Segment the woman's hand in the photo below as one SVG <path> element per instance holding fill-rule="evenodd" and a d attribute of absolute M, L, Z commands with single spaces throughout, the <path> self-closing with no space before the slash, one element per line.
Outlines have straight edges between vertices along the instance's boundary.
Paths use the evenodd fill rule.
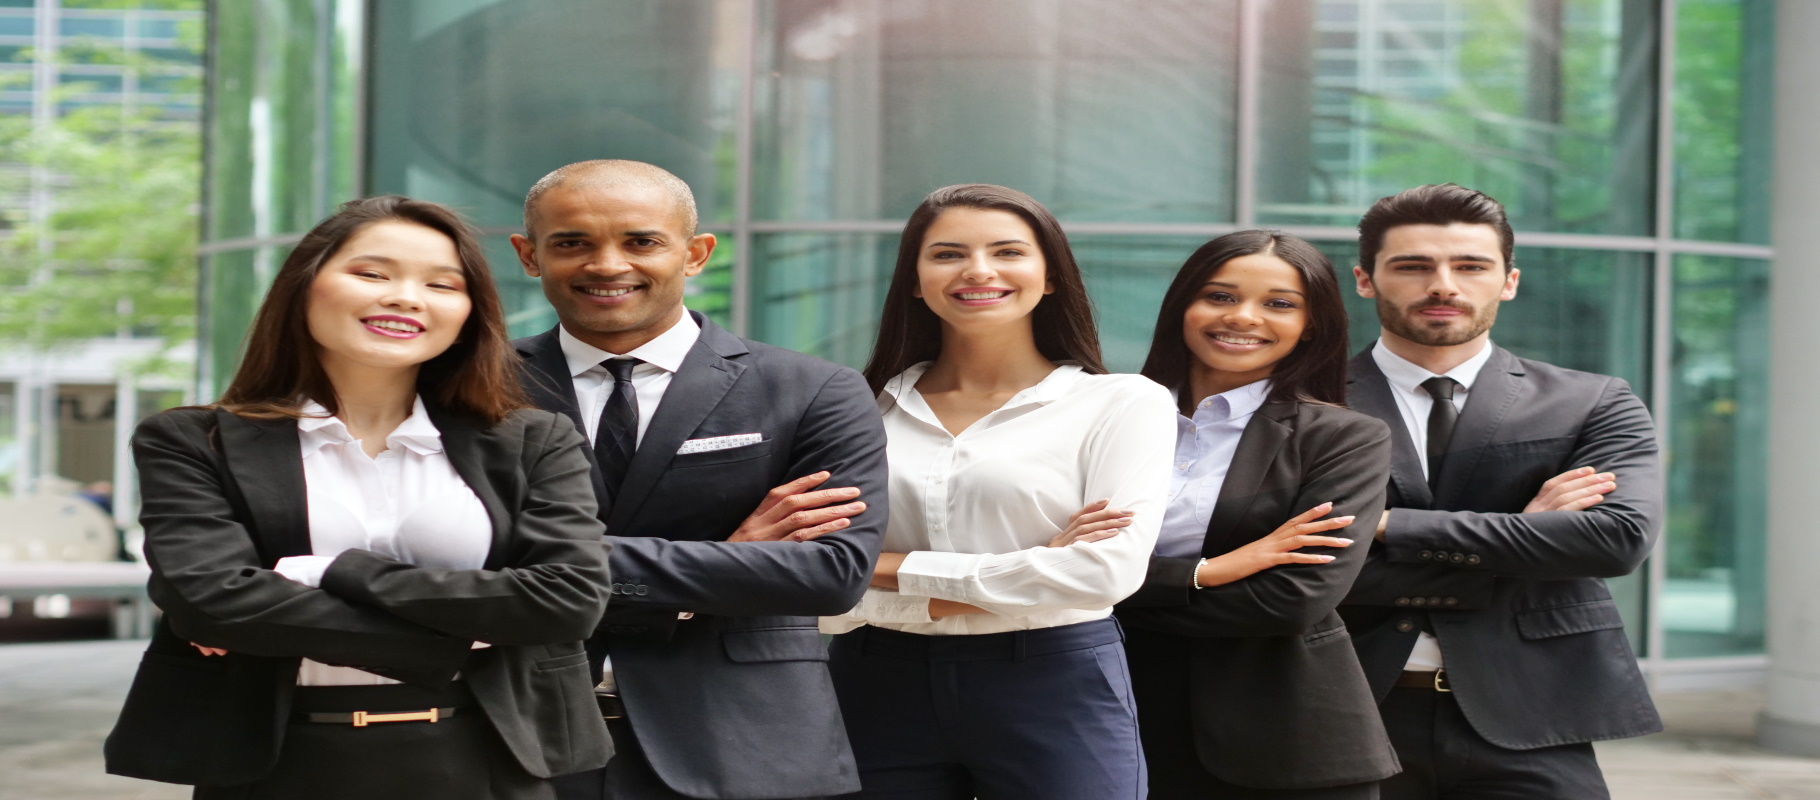
<path fill-rule="evenodd" d="M 1345 547 L 1353 544 L 1353 539 L 1316 535 L 1348 526 L 1355 520 L 1350 516 L 1318 519 L 1332 509 L 1332 503 L 1324 503 L 1291 519 L 1264 537 L 1220 556 L 1208 559 L 1201 564 L 1196 572 L 1198 585 L 1203 588 L 1231 583 L 1266 569 L 1285 564 L 1322 564 L 1333 561 L 1335 556 L 1296 552 L 1305 547 Z"/>
<path fill-rule="evenodd" d="M 1063 531 L 1052 538 L 1046 546 L 1053 548 L 1065 547 L 1077 542 L 1083 543 L 1097 541 L 1117 535 L 1122 527 L 1130 526 L 1134 512 L 1122 509 L 1110 509 L 1108 498 L 1091 503 L 1070 517 L 1069 523 Z"/>
<path fill-rule="evenodd" d="M 194 647 L 204 656 L 223 656 L 229 652 L 222 648 L 204 646 L 194 642 L 188 643 Z"/>

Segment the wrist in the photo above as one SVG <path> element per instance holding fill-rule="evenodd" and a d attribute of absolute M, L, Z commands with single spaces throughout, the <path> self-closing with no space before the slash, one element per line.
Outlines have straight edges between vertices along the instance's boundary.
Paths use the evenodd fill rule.
<path fill-rule="evenodd" d="M 1195 590 L 1201 590 L 1204 586 L 1201 573 L 1206 567 L 1209 559 L 1201 558 L 1197 562 L 1194 568 L 1191 572 L 1191 587 Z"/>

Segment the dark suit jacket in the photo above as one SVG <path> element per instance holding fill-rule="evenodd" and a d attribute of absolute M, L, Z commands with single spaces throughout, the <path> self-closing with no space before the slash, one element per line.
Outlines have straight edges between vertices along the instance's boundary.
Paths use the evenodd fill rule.
<path fill-rule="evenodd" d="M 1439 641 L 1453 694 L 1474 729 L 1496 746 L 1523 749 L 1636 736 L 1662 730 L 1605 579 L 1634 571 L 1654 547 L 1663 519 L 1663 486 L 1655 432 L 1648 411 L 1623 380 L 1525 360 L 1497 348 L 1480 372 L 1456 425 L 1436 490 L 1432 494 L 1385 378 L 1368 350 L 1351 361 L 1350 406 L 1390 423 L 1395 443 L 1389 489 L 1391 514 L 1385 543 L 1376 544 L 1342 611 L 1378 697 L 1386 696 L 1412 650 L 1425 618 Z M 1581 465 L 1615 473 L 1618 488 L 1585 512 L 1520 513 L 1546 480 Z"/>
<path fill-rule="evenodd" d="M 564 419 L 527 409 L 492 427 L 428 407 L 452 464 L 489 512 L 494 540 L 482 570 L 420 568 L 357 549 L 339 555 L 315 590 L 268 571 L 280 558 L 311 553 L 304 475 L 295 420 L 249 420 L 218 409 L 179 409 L 153 416 L 139 426 L 132 443 L 142 487 L 150 595 L 164 613 L 105 748 L 110 773 L 178 783 L 218 785 L 254 782 L 278 759 L 301 658 L 354 666 L 427 688 L 447 685 L 458 671 L 514 756 L 527 771 L 541 778 L 600 766 L 612 752 L 591 692 L 582 644 L 606 602 L 606 574 L 582 441 Z M 189 641 L 228 649 L 228 656 L 203 657 Z M 473 641 L 490 642 L 491 648 L 469 651 Z"/>
<path fill-rule="evenodd" d="M 1344 624 L 1335 610 L 1366 558 L 1364 541 L 1347 548 L 1311 548 L 1304 551 L 1337 556 L 1328 564 L 1279 566 L 1226 585 L 1193 590 L 1191 577 L 1199 559 L 1153 557 L 1143 587 L 1115 609 L 1128 633 L 1131 671 L 1141 714 L 1148 704 L 1189 705 L 1199 760 L 1208 771 L 1228 783 L 1274 789 L 1322 787 L 1376 781 L 1399 770 Z M 1390 459 L 1390 435 L 1384 423 L 1339 407 L 1272 401 L 1262 406 L 1245 428 L 1211 517 L 1201 556 L 1216 557 L 1263 537 L 1292 517 L 1325 502 L 1334 502 L 1333 516 L 1355 515 L 1359 522 L 1332 535 L 1357 537 L 1381 514 L 1385 497 L 1383 478 Z"/>
<path fill-rule="evenodd" d="M 843 613 L 857 603 L 867 585 L 880 546 L 887 510 L 885 440 L 876 402 L 858 372 L 798 353 L 740 339 L 697 314 L 702 333 L 673 379 L 651 420 L 616 497 L 604 504 L 615 592 L 595 643 L 609 652 L 626 713 L 654 770 L 674 791 L 703 798 L 795 797 L 842 794 L 860 787 L 828 672 L 816 617 Z M 725 541 L 774 486 L 823 469 L 833 474 L 826 487 L 858 486 L 868 507 L 849 527 L 806 543 Z M 534 403 L 582 422 L 557 330 L 515 341 Z M 762 442 L 726 450 L 676 454 L 685 440 L 746 433 L 763 434 Z M 678 623 L 681 610 L 696 616 Z"/>

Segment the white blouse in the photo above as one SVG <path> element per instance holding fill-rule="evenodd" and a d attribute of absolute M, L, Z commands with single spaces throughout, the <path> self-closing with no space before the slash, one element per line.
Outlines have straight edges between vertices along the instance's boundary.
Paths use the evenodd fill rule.
<path fill-rule="evenodd" d="M 1176 413 L 1169 391 L 1138 375 L 1091 375 L 1065 364 L 956 436 L 948 433 L 914 385 L 930 365 L 923 362 L 892 379 L 878 398 L 888 439 L 889 514 L 883 550 L 909 553 L 898 572 L 899 591 L 870 588 L 858 606 L 843 616 L 823 618 L 823 631 L 838 634 L 866 624 L 925 635 L 981 634 L 1059 626 L 1105 618 L 1113 605 L 1135 591 L 1143 580 L 1166 506 Z M 1045 546 L 1083 506 L 1100 498 L 1135 512 L 1132 524 L 1108 539 L 1053 549 Z M 927 608 L 931 597 L 968 603 L 991 611 L 932 620 Z"/>
<path fill-rule="evenodd" d="M 343 422 L 314 401 L 304 404 L 298 426 L 306 486 L 312 556 L 282 558 L 274 569 L 288 578 L 316 587 L 335 556 L 348 549 L 363 549 L 413 565 L 453 569 L 481 569 L 491 548 L 492 526 L 486 507 L 455 470 L 419 396 L 411 415 L 387 437 L 387 450 L 368 458 L 360 440 L 354 439 Z M 304 658 L 298 677 L 298 686 L 394 684 L 398 682 L 353 667 L 336 667 Z"/>

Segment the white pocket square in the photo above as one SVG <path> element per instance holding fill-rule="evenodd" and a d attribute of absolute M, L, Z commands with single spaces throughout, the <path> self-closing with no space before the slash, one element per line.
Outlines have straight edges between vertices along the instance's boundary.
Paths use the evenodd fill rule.
<path fill-rule="evenodd" d="M 685 441 L 677 451 L 677 455 L 723 450 L 759 443 L 764 440 L 761 433 L 747 433 L 694 439 Z"/>

